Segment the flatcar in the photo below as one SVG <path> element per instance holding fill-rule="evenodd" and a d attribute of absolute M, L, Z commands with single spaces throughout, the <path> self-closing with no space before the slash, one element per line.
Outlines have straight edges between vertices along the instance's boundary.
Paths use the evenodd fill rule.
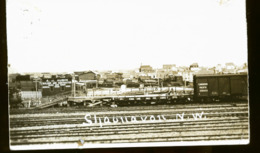
<path fill-rule="evenodd" d="M 194 93 L 194 100 L 203 102 L 204 101 L 226 101 L 243 100 L 247 100 L 248 92 L 247 74 L 228 74 L 222 75 L 224 74 L 218 75 L 194 75 L 193 79 Z"/>

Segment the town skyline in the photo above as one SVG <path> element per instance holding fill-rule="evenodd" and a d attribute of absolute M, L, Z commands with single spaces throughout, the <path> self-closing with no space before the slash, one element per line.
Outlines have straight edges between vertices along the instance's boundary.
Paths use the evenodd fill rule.
<path fill-rule="evenodd" d="M 167 64 L 166 64 L 163 64 L 159 67 L 153 67 L 152 65 L 146 64 L 140 64 L 139 67 L 135 67 L 124 69 L 99 69 L 86 69 L 67 71 L 38 71 L 24 72 L 18 71 L 10 64 L 8 64 L 8 72 L 9 74 L 16 73 L 26 74 L 35 73 L 46 73 L 67 74 L 77 72 L 85 72 L 89 71 L 98 72 L 109 72 L 107 71 L 116 72 L 120 72 L 135 71 L 139 71 L 142 66 L 150 66 L 153 70 L 157 71 L 158 70 L 165 70 L 164 67 L 165 66 L 173 66 L 171 67 L 176 68 L 177 72 L 179 68 L 188 68 L 188 69 L 194 64 L 198 64 L 198 67 L 203 69 L 207 68 L 206 69 L 218 68 L 217 67 L 223 68 L 228 67 L 226 66 L 230 64 L 237 68 L 247 67 L 245 68 L 248 69 L 247 66 L 247 62 L 245 62 L 241 64 L 236 64 L 232 62 L 228 62 L 224 64 L 219 64 L 211 66 L 201 66 L 199 63 L 195 62 L 188 65 Z"/>

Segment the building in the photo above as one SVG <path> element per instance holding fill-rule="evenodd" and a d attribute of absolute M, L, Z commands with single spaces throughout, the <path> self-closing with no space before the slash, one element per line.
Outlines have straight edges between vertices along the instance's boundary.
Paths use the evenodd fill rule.
<path fill-rule="evenodd" d="M 172 70 L 173 67 L 176 67 L 176 65 L 172 64 L 164 64 L 163 67 L 164 70 Z"/>
<path fill-rule="evenodd" d="M 38 81 L 37 84 L 35 83 L 34 82 L 31 78 L 30 75 L 17 75 L 16 78 L 16 85 L 17 89 L 20 89 L 22 91 L 36 91 L 36 86 L 38 86 L 39 88 L 40 85 Z"/>
<path fill-rule="evenodd" d="M 50 78 L 42 78 L 41 84 L 42 96 L 50 96 L 59 94 L 64 93 L 70 93 L 72 89 L 72 78 L 69 76 L 60 76 L 52 75 L 52 77 Z"/>
<path fill-rule="evenodd" d="M 222 73 L 223 69 L 221 65 L 222 64 L 218 64 L 215 68 L 215 73 Z"/>
<path fill-rule="evenodd" d="M 99 80 L 100 78 L 100 74 L 97 73 L 92 71 L 84 71 L 82 72 L 75 72 L 75 75 L 77 75 L 76 79 L 79 83 L 77 84 L 80 85 L 81 90 L 82 88 L 83 90 L 84 86 L 88 88 L 90 88 L 97 87 L 98 85 Z"/>
<path fill-rule="evenodd" d="M 199 71 L 200 69 L 198 63 L 194 63 L 190 65 L 189 70 L 194 71 Z"/>
<path fill-rule="evenodd" d="M 18 89 L 20 95 L 22 100 L 29 99 L 38 99 L 42 97 L 41 84 L 40 85 L 41 79 L 36 79 L 38 80 L 33 79 L 30 75 L 17 75 L 15 81 L 15 88 Z"/>
<path fill-rule="evenodd" d="M 52 77 L 52 74 L 48 73 L 49 72 L 46 72 L 42 73 L 42 78 L 49 79 Z"/>
<path fill-rule="evenodd" d="M 89 80 L 97 80 L 97 74 L 95 72 L 91 71 L 86 71 L 88 72 L 84 72 L 76 75 L 78 75 L 78 80 L 79 82 Z"/>
<path fill-rule="evenodd" d="M 139 71 L 140 72 L 149 73 L 153 72 L 153 68 L 149 65 L 141 65 Z"/>
<path fill-rule="evenodd" d="M 156 78 L 165 78 L 165 77 L 167 74 L 166 70 L 162 69 L 157 69 L 156 74 L 157 72 Z"/>
<path fill-rule="evenodd" d="M 225 69 L 228 70 L 235 69 L 236 68 L 234 63 L 226 63 L 225 65 Z"/>
<path fill-rule="evenodd" d="M 178 75 L 182 76 L 183 80 L 183 81 L 192 82 L 193 82 L 193 76 L 194 72 L 190 70 L 185 70 L 187 71 L 178 72 Z"/>
<path fill-rule="evenodd" d="M 201 69 L 200 71 L 196 72 L 193 73 L 198 75 L 199 73 L 199 75 L 202 74 L 215 74 L 214 70 L 206 69 Z"/>
<path fill-rule="evenodd" d="M 142 80 L 151 80 L 152 79 L 151 76 L 139 76 L 139 79 Z"/>

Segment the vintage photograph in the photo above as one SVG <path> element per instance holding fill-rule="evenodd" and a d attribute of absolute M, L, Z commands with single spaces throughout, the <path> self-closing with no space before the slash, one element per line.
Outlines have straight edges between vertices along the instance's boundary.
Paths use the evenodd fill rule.
<path fill-rule="evenodd" d="M 247 29 L 245 0 L 6 0 L 6 6 L 8 58 L 9 136 L 11 150 L 31 150 L 54 149 L 140 147 L 171 146 L 239 145 L 249 144 L 250 133 L 249 112 L 247 40 Z"/>

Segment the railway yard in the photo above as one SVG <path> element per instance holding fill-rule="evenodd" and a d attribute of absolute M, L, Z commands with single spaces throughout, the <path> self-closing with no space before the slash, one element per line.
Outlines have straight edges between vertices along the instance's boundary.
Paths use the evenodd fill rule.
<path fill-rule="evenodd" d="M 55 149 L 68 148 L 76 148 L 80 147 L 87 148 L 113 147 L 128 146 L 156 146 L 201 145 L 242 144 L 249 144 L 249 112 L 247 74 L 223 75 L 194 75 L 193 84 L 192 88 L 172 86 L 165 87 L 153 86 L 130 88 L 123 84 L 120 89 L 116 88 L 98 88 L 86 89 L 85 93 L 80 90 L 76 90 L 75 82 L 71 81 L 74 90 L 60 91 L 50 96 L 34 99 L 23 100 L 24 107 L 9 107 L 9 121 L 10 143 L 11 149 L 17 150 L 47 148 Z M 15 99 L 19 103 L 19 97 Z"/>
<path fill-rule="evenodd" d="M 194 143 L 202 144 L 206 142 L 206 144 L 217 142 L 218 144 L 232 142 L 241 144 L 245 144 L 249 142 L 249 123 L 248 102 L 213 102 L 209 103 L 193 103 L 185 104 L 179 103 L 177 104 L 141 106 L 132 106 L 112 108 L 110 107 L 87 107 L 83 106 L 69 107 L 61 107 L 36 110 L 32 109 L 20 110 L 22 109 L 10 109 L 10 141 L 11 149 L 20 149 L 24 147 L 28 149 L 36 148 L 40 146 L 44 147 L 49 146 L 52 148 L 100 147 L 100 144 L 118 147 L 118 144 L 122 144 L 126 143 L 131 144 L 141 144 L 157 142 L 164 142 L 169 145 L 185 143 L 187 145 Z"/>

